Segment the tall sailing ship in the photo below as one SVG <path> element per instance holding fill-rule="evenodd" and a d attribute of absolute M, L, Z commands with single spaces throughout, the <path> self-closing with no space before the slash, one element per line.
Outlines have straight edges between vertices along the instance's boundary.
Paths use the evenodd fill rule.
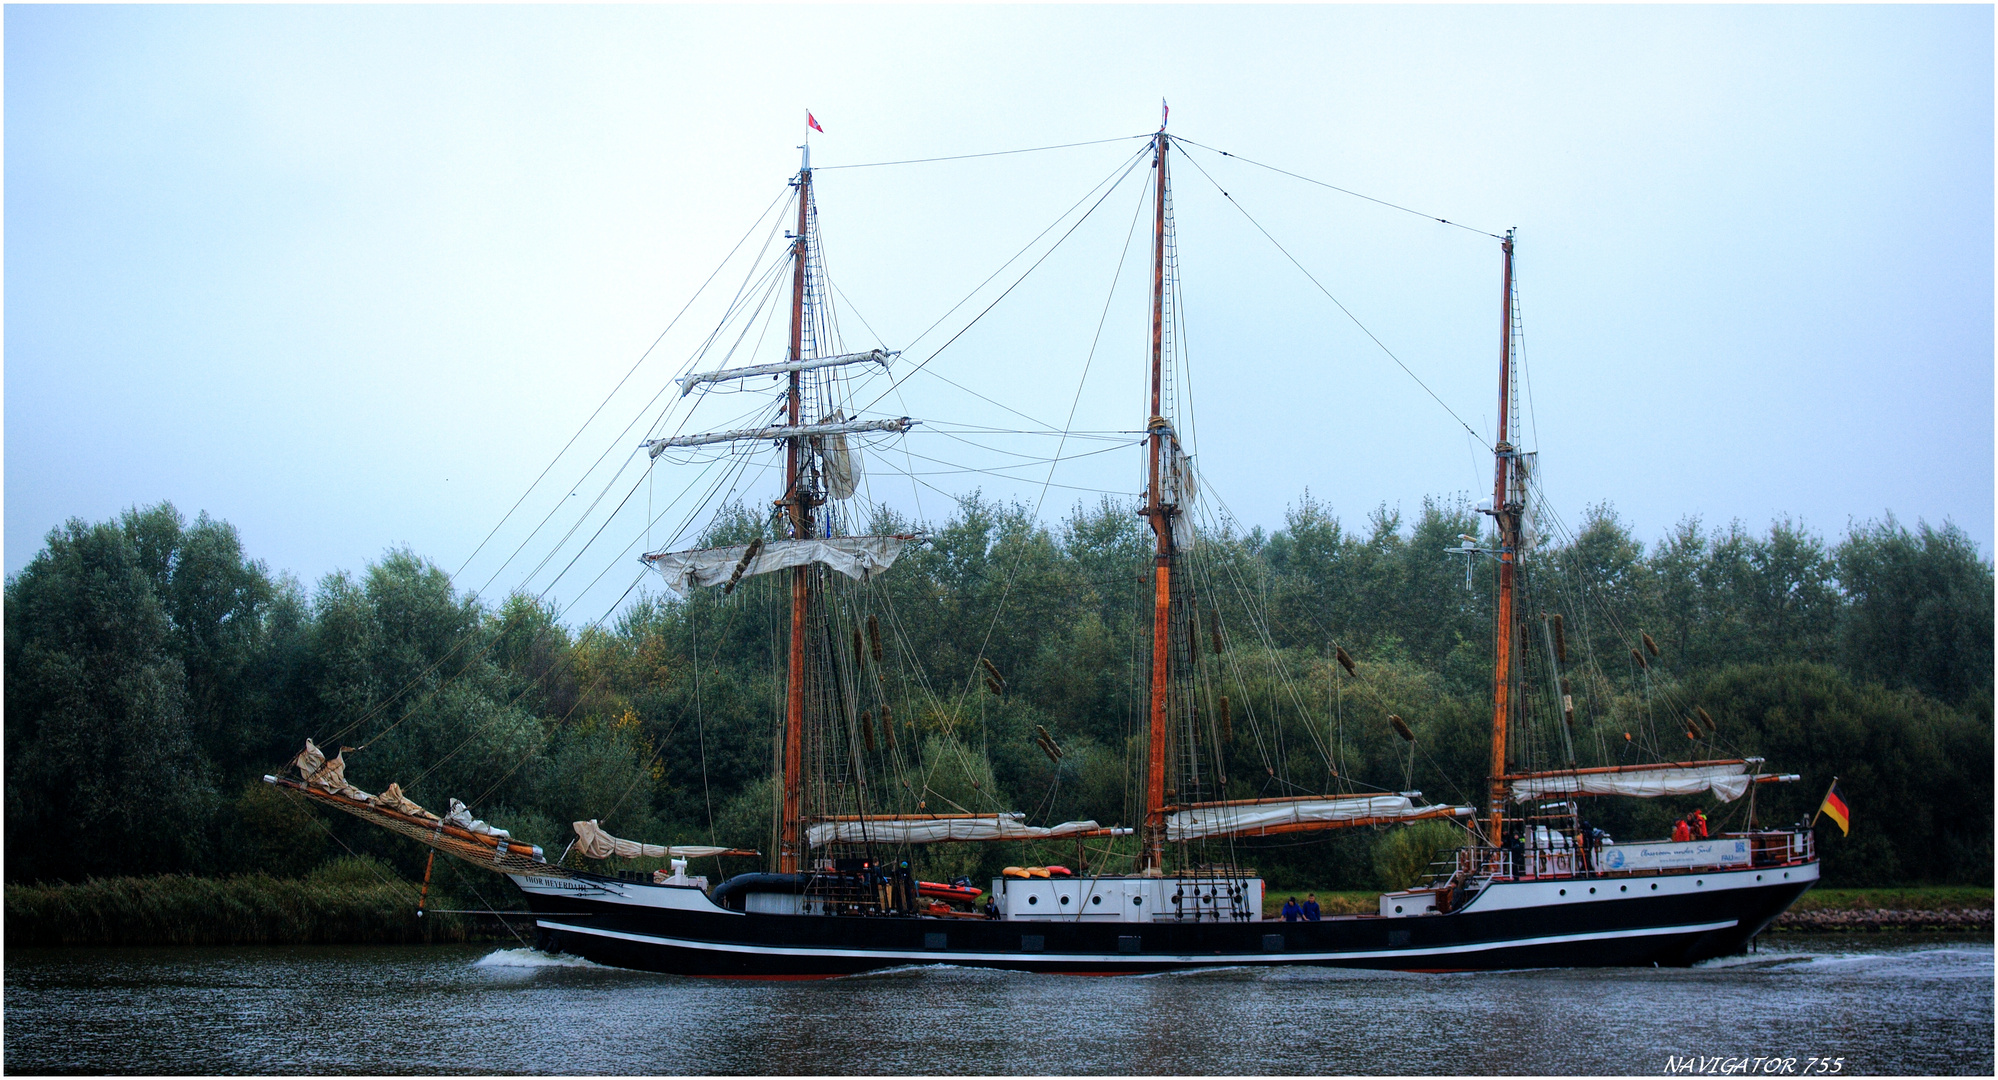
<path fill-rule="evenodd" d="M 1089 975 L 1287 963 L 1420 970 L 1690 963 L 1742 950 L 1820 876 L 1809 828 L 1758 828 L 1752 811 L 1756 787 L 1797 777 L 1761 771 L 1756 757 L 1579 765 L 1567 637 L 1559 612 L 1527 616 L 1536 496 L 1534 455 L 1520 451 L 1512 233 L 1502 237 L 1498 417 L 1490 532 L 1453 550 L 1496 570 L 1489 785 L 1479 806 L 1427 803 L 1419 791 L 1355 790 L 1347 777 L 1316 792 L 1229 799 L 1226 773 L 1232 726 L 1219 613 L 1199 595 L 1190 565 L 1198 484 L 1176 426 L 1168 360 L 1176 324 L 1170 159 L 1177 146 L 1163 126 L 1150 137 L 1149 402 L 1143 429 L 1143 515 L 1150 532 L 1140 814 L 1128 827 L 1089 820 L 1030 825 L 1021 812 L 951 803 L 929 788 L 883 673 L 883 620 L 869 608 L 868 590 L 920 535 L 859 533 L 842 504 L 855 492 L 854 436 L 901 436 L 918 423 L 908 418 L 861 419 L 842 395 L 848 369 L 892 364 L 894 352 L 840 352 L 826 314 L 809 146 L 794 180 L 796 224 L 789 236 L 789 343 L 781 361 L 713 369 L 682 378 L 681 395 L 776 380 L 782 397 L 761 426 L 646 440 L 651 460 L 699 447 L 781 447 L 784 488 L 773 506 L 783 535 L 739 544 L 643 555 L 674 591 L 732 590 L 769 574 L 787 591 L 782 721 L 773 752 L 777 798 L 767 866 L 713 884 L 685 873 L 686 859 L 760 853 L 625 841 L 587 820 L 558 858 L 475 819 L 456 799 L 440 817 L 393 786 L 370 796 L 310 742 L 277 785 L 512 879 L 530 903 L 541 946 L 617 966 L 701 976 L 784 978 L 837 976 L 908 964 L 952 964 Z M 1459 826 L 1463 840 L 1419 887 L 1381 894 L 1377 912 L 1293 922 L 1264 917 L 1264 881 L 1242 862 L 1236 840 L 1436 820 Z M 1706 795 L 1725 802 L 1749 798 L 1739 830 L 1655 843 L 1607 843 L 1581 816 L 1584 798 Z M 910 860 L 920 845 L 997 842 L 1097 843 L 1096 867 L 1012 867 L 985 888 L 918 881 Z M 672 859 L 671 873 L 617 870 L 618 859 Z M 1715 725 L 1702 709 L 1685 714 L 1691 746 Z M 972 680 L 1003 692 L 1002 674 L 985 661 Z M 1523 748 L 1522 731 L 1535 719 L 1554 732 Z M 1035 740 L 1052 761 L 1063 751 L 1044 729 Z M 1358 670 L 1343 647 L 1335 656 L 1350 677 Z M 1526 668 L 1539 674 L 1544 692 L 1529 689 Z"/>

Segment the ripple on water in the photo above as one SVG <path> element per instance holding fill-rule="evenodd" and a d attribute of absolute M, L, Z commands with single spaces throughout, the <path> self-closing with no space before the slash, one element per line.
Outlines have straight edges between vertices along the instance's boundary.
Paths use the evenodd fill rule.
<path fill-rule="evenodd" d="M 6 1073 L 950 1074 L 955 1073 L 1658 1073 L 1673 1054 L 1844 1054 L 1844 1073 L 1991 1073 L 1994 958 L 1988 938 L 1917 939 L 1896 935 L 1786 936 L 1755 953 L 1682 969 L 1582 969 L 1426 974 L 1295 967 L 1192 971 L 1134 978 L 1085 978 L 919 964 L 819 983 L 748 983 L 633 972 L 532 949 L 485 946 L 9 951 L 5 968 Z M 464 1039 L 465 1031 L 514 1031 L 517 1039 Z"/>

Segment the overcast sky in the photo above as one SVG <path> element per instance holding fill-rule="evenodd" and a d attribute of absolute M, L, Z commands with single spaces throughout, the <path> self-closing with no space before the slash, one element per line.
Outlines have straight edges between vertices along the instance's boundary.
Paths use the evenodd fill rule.
<path fill-rule="evenodd" d="M 1195 148 L 1173 163 L 1191 430 L 1206 490 L 1246 525 L 1276 528 L 1307 488 L 1355 528 L 1383 503 L 1413 517 L 1425 497 L 1489 493 L 1499 312 L 1497 232 L 1517 227 L 1524 352 L 1549 509 L 1571 524 L 1606 501 L 1648 542 L 1688 515 L 1759 531 L 1786 517 L 1836 540 L 1853 520 L 1955 521 L 1989 554 L 1993 535 L 1993 27 L 1990 7 L 504 7 L 8 7 L 5 16 L 5 571 L 19 572 L 56 524 L 164 500 L 235 523 L 251 554 L 309 584 L 404 544 L 489 594 L 527 585 L 590 620 L 626 595 L 639 546 L 692 538 L 703 523 L 667 509 L 705 473 L 696 462 L 645 472 L 629 422 L 657 426 L 655 395 L 694 358 L 747 265 L 740 256 L 673 322 L 794 174 L 809 107 L 821 218 L 845 347 L 910 349 L 877 411 L 930 421 L 903 441 L 868 445 L 868 499 L 935 520 L 973 488 L 1064 515 L 1079 499 L 1136 491 L 1139 456 L 1109 435 L 1144 425 L 1141 251 L 1118 263 L 1142 197 L 1140 168 L 997 307 L 913 373 L 1025 266 L 1018 261 L 966 308 L 949 311 L 1137 150 L 1138 140 L 912 166 L 836 167 L 1139 136 L 1156 128 L 1163 96 L 1177 137 L 1469 226 L 1447 226 Z M 668 419 L 678 431 L 734 422 L 761 400 L 735 396 Z M 973 431 L 1061 426 L 1091 437 L 1059 444 L 1063 464 L 975 472 L 1056 454 L 1053 439 Z"/>

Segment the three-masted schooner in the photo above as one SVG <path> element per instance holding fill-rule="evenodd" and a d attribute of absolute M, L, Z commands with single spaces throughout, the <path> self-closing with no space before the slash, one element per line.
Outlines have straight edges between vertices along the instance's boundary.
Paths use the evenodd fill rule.
<path fill-rule="evenodd" d="M 893 748 L 896 728 L 876 681 L 857 674 L 869 646 L 880 661 L 879 626 L 833 612 L 826 589 L 834 574 L 861 583 L 888 572 L 915 535 L 857 535 L 831 525 L 826 507 L 853 491 L 847 436 L 909 432 L 914 419 L 852 419 L 832 397 L 829 376 L 849 366 L 892 363 L 890 352 L 826 353 L 812 331 L 814 207 L 809 147 L 796 179 L 788 351 L 781 362 L 714 370 L 682 379 L 682 394 L 754 378 L 783 380 L 781 423 L 646 441 L 650 453 L 721 444 L 775 443 L 784 449 L 783 536 L 737 545 L 643 556 L 677 590 L 724 589 L 768 573 L 787 579 L 789 613 L 772 864 L 712 886 L 684 874 L 590 872 L 477 821 L 457 802 L 440 818 L 396 789 L 368 796 L 310 744 L 294 765 L 301 776 L 266 779 L 510 878 L 529 898 L 544 947 L 623 967 L 705 976 L 785 978 L 835 976 L 900 965 L 941 963 L 1064 973 L 1115 974 L 1201 967 L 1295 964 L 1433 970 L 1569 965 L 1685 964 L 1740 950 L 1819 878 L 1809 829 L 1747 829 L 1679 842 L 1600 844 L 1576 811 L 1579 797 L 1711 794 L 1728 801 L 1785 776 L 1760 773 L 1755 758 L 1578 767 L 1571 743 L 1555 768 L 1532 768 L 1507 742 L 1526 709 L 1517 658 L 1529 645 L 1516 595 L 1528 534 L 1532 460 L 1508 439 L 1517 429 L 1512 234 L 1503 237 L 1502 332 L 1491 541 L 1458 549 L 1497 564 L 1490 784 L 1484 807 L 1425 804 L 1417 792 L 1363 791 L 1229 800 L 1218 747 L 1229 709 L 1195 684 L 1202 639 L 1186 558 L 1196 484 L 1164 384 L 1172 299 L 1168 160 L 1175 144 L 1163 127 L 1150 137 L 1152 216 L 1149 367 L 1142 513 L 1152 538 L 1141 817 L 1132 829 L 1085 820 L 1032 826 L 1018 812 L 930 811 L 926 802 L 889 790 L 862 763 Z M 1265 920 L 1262 879 L 1235 863 L 1229 839 L 1437 819 L 1458 823 L 1468 840 L 1425 886 L 1381 895 L 1378 912 L 1303 922 Z M 917 882 L 905 857 L 908 844 L 1122 837 L 1136 833 L 1130 873 L 1014 869 L 992 882 L 985 910 L 967 909 L 982 890 Z M 636 844 L 579 821 L 575 849 L 590 857 L 709 857 L 724 849 Z M 1548 671 L 1560 685 L 1565 648 L 1545 632 Z M 842 668 L 848 631 L 854 663 Z"/>

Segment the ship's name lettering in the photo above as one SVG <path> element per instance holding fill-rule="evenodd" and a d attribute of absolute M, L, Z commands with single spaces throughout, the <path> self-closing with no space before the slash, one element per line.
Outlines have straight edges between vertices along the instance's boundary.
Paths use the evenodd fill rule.
<path fill-rule="evenodd" d="M 574 882 L 567 881 L 560 879 L 553 879 L 536 877 L 528 879 L 536 887 L 567 891 L 585 891 L 587 887 Z"/>
<path fill-rule="evenodd" d="M 1787 1056 L 1669 1055 L 1663 1073 L 1670 1075 L 1832 1075 L 1843 1073 L 1844 1057 L 1807 1056 L 1803 1057 Z"/>

